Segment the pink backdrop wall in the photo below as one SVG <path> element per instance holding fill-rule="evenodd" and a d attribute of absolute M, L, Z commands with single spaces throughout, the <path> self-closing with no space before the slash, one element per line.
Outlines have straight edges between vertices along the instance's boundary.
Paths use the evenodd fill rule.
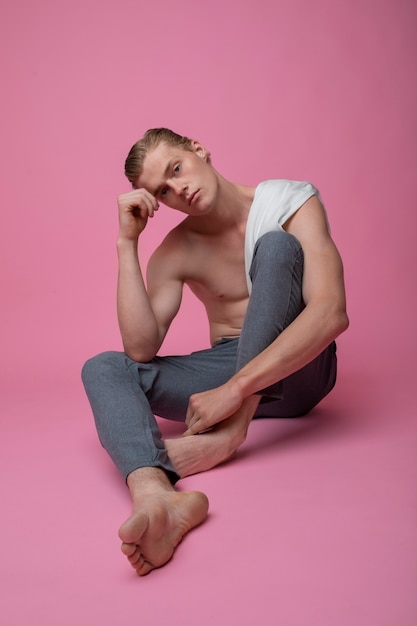
<path fill-rule="evenodd" d="M 411 626 L 416 623 L 415 386 L 417 112 L 416 61 L 416 0 L 151 0 L 18 0 L 3 4 L 0 19 L 1 112 L 0 309 L 0 534 L 2 538 L 0 623 L 8 626 L 74 624 L 112 626 L 140 620 L 144 624 L 219 625 L 374 626 Z M 186 480 L 184 488 L 202 488 L 210 497 L 212 517 L 185 540 L 173 563 L 138 582 L 119 551 L 117 529 L 129 511 L 128 498 L 118 475 L 98 443 L 79 374 L 82 362 L 96 351 L 121 348 L 115 313 L 117 194 L 128 189 L 122 170 L 127 150 L 148 126 L 167 125 L 206 143 L 219 170 L 235 181 L 252 184 L 271 176 L 311 180 L 320 188 L 345 265 L 351 326 L 339 342 L 340 382 L 311 420 L 257 420 L 236 462 Z M 206 345 L 208 338 L 201 308 L 189 295 L 163 350 L 183 351 Z M 143 259 L 180 216 L 161 209 L 142 240 Z"/>
<path fill-rule="evenodd" d="M 374 362 L 387 366 L 409 351 L 414 340 L 413 319 L 415 296 L 411 280 L 415 262 L 416 115 L 415 45 L 416 7 L 412 0 L 355 0 L 351 1 L 265 0 L 250 2 L 215 0 L 209 3 L 113 1 L 29 2 L 24 0 L 8 6 L 2 21 L 2 105 L 1 318 L 4 382 L 25 370 L 28 383 L 39 378 L 73 379 L 85 357 L 104 348 L 119 348 L 114 301 L 116 272 L 114 245 L 117 229 L 115 196 L 128 187 L 121 172 L 128 147 L 150 126 L 165 125 L 203 141 L 212 152 L 214 164 L 230 179 L 251 184 L 268 177 L 308 178 L 320 188 L 330 215 L 333 232 L 345 261 L 352 329 L 341 341 L 346 363 L 368 369 Z M 177 327 L 186 333 L 185 349 L 208 342 L 204 325 L 200 319 L 201 309 L 186 298 L 185 305 L 192 311 L 193 327 L 180 318 Z M 166 210 L 158 215 L 144 242 L 144 257 L 177 218 Z M 184 344 L 173 336 L 164 348 L 175 351 Z"/>

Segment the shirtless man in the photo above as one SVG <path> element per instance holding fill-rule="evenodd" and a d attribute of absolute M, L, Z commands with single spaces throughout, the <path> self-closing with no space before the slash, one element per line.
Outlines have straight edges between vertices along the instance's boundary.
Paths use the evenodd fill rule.
<path fill-rule="evenodd" d="M 244 441 L 253 416 L 292 416 L 305 414 L 332 389 L 336 377 L 335 338 L 348 327 L 341 259 L 329 233 L 326 215 L 317 190 L 307 183 L 268 181 L 256 187 L 235 184 L 222 177 L 214 168 L 205 146 L 164 129 L 153 129 L 133 147 L 126 161 L 126 173 L 134 189 L 119 197 L 118 275 L 118 318 L 125 353 L 105 353 L 89 360 L 83 368 L 83 379 L 94 414 L 100 440 L 126 479 L 133 503 L 133 513 L 119 529 L 123 552 L 140 576 L 168 562 L 185 533 L 205 520 L 208 509 L 207 497 L 199 491 L 177 492 L 173 484 L 180 478 L 209 469 L 229 458 Z M 207 310 L 212 349 L 173 358 L 156 356 L 179 307 L 184 283 L 188 285 Z M 146 287 L 138 258 L 138 243 L 149 219 L 154 217 L 160 202 L 185 214 L 185 219 L 169 233 L 148 263 Z M 186 422 L 184 437 L 163 442 L 153 414 Z M 272 209 L 280 213 L 272 228 L 264 225 L 256 232 L 255 205 L 262 221 L 272 192 Z"/>

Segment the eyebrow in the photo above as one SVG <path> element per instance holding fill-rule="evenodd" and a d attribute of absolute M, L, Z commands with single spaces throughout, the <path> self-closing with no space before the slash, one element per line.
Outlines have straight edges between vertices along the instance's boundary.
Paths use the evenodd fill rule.
<path fill-rule="evenodd" d="M 166 166 L 162 176 L 163 178 L 166 177 L 166 176 L 170 169 L 172 164 L 173 158 L 169 159 L 167 166 Z M 156 198 L 158 194 L 159 194 L 160 190 L 163 185 L 161 183 L 155 190 L 153 193 L 153 194 Z"/>

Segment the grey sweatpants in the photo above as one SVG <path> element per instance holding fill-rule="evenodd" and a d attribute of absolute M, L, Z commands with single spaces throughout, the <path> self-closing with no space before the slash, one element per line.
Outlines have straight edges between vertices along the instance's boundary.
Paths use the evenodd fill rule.
<path fill-rule="evenodd" d="M 87 361 L 82 370 L 82 378 L 92 409 L 100 441 L 124 477 L 139 467 L 156 467 L 164 469 L 173 484 L 179 478 L 168 456 L 154 415 L 184 422 L 189 398 L 193 394 L 223 385 L 237 371 L 269 345 L 294 320 L 304 307 L 302 296 L 303 252 L 297 239 L 283 230 L 264 234 L 256 244 L 250 272 L 252 290 L 240 338 L 223 340 L 208 349 L 181 356 L 156 357 L 148 363 L 135 362 L 121 352 L 105 352 Z M 294 417 L 303 415 L 313 408 L 334 386 L 336 378 L 336 348 L 333 342 L 314 360 L 297 372 L 260 392 L 262 399 L 254 417 Z"/>

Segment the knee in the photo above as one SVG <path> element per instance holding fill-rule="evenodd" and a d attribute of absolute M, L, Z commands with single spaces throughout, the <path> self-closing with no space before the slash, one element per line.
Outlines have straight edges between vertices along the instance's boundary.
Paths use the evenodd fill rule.
<path fill-rule="evenodd" d="M 83 366 L 81 372 L 81 377 L 85 386 L 100 377 L 105 372 L 106 372 L 111 368 L 115 366 L 119 366 L 125 357 L 124 353 L 109 351 L 99 354 L 87 360 Z"/>
<path fill-rule="evenodd" d="M 250 276 L 253 283 L 257 276 L 263 275 L 273 268 L 275 276 L 280 276 L 290 275 L 293 276 L 302 276 L 304 267 L 304 259 L 302 247 L 298 240 L 292 235 L 284 231 L 271 231 L 261 236 L 258 240 L 256 244 L 250 270 Z"/>
<path fill-rule="evenodd" d="M 296 258 L 303 259 L 303 253 L 301 245 L 295 236 L 283 230 L 279 230 L 277 231 L 271 231 L 266 233 L 259 238 L 255 246 L 255 254 L 258 258 L 258 260 L 264 260 L 268 262 L 272 261 L 276 262 Z"/>

